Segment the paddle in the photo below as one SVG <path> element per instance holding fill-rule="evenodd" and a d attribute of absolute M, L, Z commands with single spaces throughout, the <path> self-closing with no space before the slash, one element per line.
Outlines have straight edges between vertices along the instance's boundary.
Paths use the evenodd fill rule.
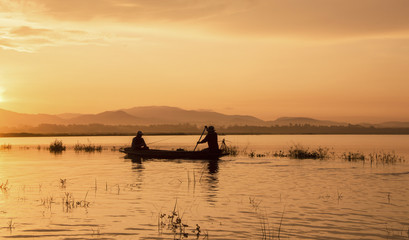
<path fill-rule="evenodd" d="M 195 150 L 197 147 L 204 133 L 207 128 L 207 126 L 204 126 L 203 132 L 202 133 L 193 151 L 195 151 Z"/>

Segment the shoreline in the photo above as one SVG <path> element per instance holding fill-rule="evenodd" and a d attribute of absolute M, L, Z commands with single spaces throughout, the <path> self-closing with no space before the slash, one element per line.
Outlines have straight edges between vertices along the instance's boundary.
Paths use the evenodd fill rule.
<path fill-rule="evenodd" d="M 70 137 L 103 136 L 136 136 L 132 133 L 100 133 L 96 134 L 82 133 L 75 134 L 65 133 L 45 134 L 31 133 L 0 133 L 0 137 L 3 138 L 26 137 Z M 388 133 L 377 133 L 372 133 L 218 133 L 219 136 L 234 135 L 409 135 L 409 132 L 401 133 L 392 132 Z M 189 136 L 200 135 L 200 133 L 159 133 L 161 132 L 155 133 L 150 133 L 148 132 L 143 135 L 148 136 L 171 136 L 169 135 L 178 136 Z"/>

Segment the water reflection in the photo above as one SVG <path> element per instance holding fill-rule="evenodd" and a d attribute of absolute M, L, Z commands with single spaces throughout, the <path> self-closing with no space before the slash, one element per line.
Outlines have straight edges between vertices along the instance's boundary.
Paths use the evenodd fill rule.
<path fill-rule="evenodd" d="M 208 165 L 209 174 L 213 174 L 218 173 L 219 167 L 219 161 L 217 160 L 209 160 Z"/>

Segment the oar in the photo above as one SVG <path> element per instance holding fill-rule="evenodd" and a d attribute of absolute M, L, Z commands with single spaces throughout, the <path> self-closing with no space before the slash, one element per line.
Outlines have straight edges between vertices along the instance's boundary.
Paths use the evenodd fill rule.
<path fill-rule="evenodd" d="M 204 133 L 207 128 L 207 126 L 205 126 L 201 135 L 193 151 L 195 151 L 196 147 L 197 149 L 198 144 L 200 141 Z"/>

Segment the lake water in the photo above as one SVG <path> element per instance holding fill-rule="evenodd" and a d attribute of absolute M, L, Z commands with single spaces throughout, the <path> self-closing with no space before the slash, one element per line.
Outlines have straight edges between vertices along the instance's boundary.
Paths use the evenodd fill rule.
<path fill-rule="evenodd" d="M 59 137 L 68 148 L 61 154 L 53 154 L 45 149 L 56 138 L 0 138 L 0 238 L 23 239 L 252 239 L 409 239 L 409 136 L 347 135 L 260 135 L 256 136 L 220 136 L 230 145 L 238 146 L 241 151 L 238 156 L 227 156 L 216 162 L 180 160 L 145 160 L 136 163 L 113 149 L 128 145 L 133 137 Z M 333 154 L 328 160 L 299 160 L 283 157 L 274 157 L 271 153 L 282 150 L 286 151 L 296 143 L 310 148 L 328 147 Z M 341 159 L 342 153 L 350 151 L 367 154 L 375 152 L 393 152 L 407 161 L 393 164 L 351 162 Z M 168 149 L 184 148 L 192 150 L 199 136 L 144 136 L 151 148 Z M 103 145 L 105 150 L 96 153 L 74 152 L 73 145 L 77 143 Z M 251 152 L 255 153 L 256 157 L 248 157 Z M 3 144 L 11 144 L 10 150 Z"/>

